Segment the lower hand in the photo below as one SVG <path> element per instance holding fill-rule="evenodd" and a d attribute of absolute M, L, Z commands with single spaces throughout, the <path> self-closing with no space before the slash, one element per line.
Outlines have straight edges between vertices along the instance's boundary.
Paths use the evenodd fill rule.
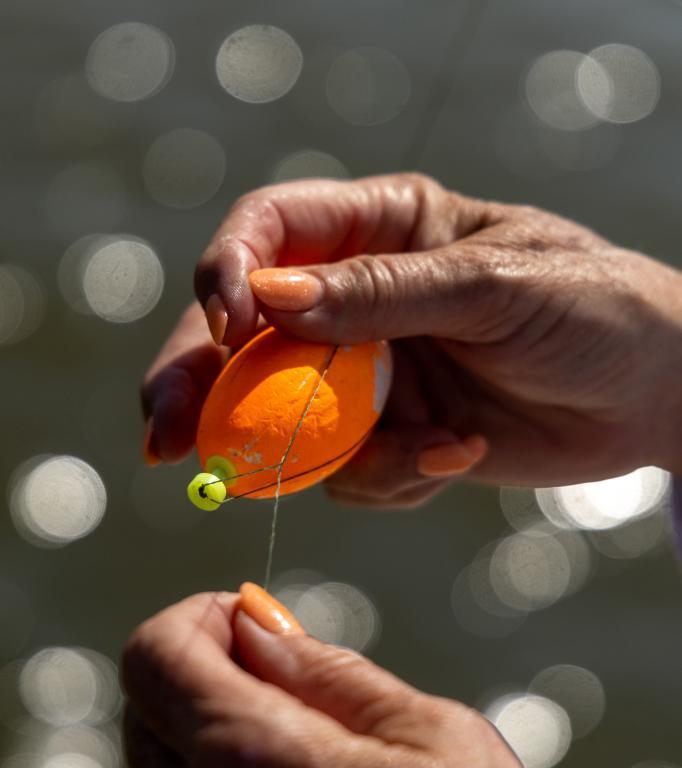
<path fill-rule="evenodd" d="M 143 624 L 133 635 L 124 654 L 123 677 L 130 699 L 126 715 L 126 748 L 131 768 L 380 768 L 519 768 L 520 764 L 492 725 L 479 714 L 460 703 L 422 694 L 354 652 L 323 644 L 301 632 L 293 619 L 287 623 L 287 611 L 259 588 L 246 606 L 250 615 L 240 609 L 239 595 L 225 593 L 196 595 L 168 609 Z"/>

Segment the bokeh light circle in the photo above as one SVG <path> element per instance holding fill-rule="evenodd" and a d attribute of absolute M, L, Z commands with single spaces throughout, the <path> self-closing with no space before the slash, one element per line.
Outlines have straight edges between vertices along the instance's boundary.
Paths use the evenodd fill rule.
<path fill-rule="evenodd" d="M 531 529 L 513 534 L 500 542 L 495 549 L 490 561 L 490 582 L 496 594 L 503 603 L 518 610 L 530 611 L 545 608 L 559 600 L 567 591 L 571 582 L 571 565 L 567 552 L 557 538 L 545 532 Z"/>
<path fill-rule="evenodd" d="M 148 314 L 157 304 L 162 294 L 164 285 L 164 270 L 159 258 L 149 244 L 139 239 L 127 236 L 108 239 L 91 254 L 83 273 L 83 293 L 92 311 L 105 320 L 122 323 L 136 321 Z"/>
<path fill-rule="evenodd" d="M 81 724 L 60 727 L 48 733 L 40 749 L 40 753 L 49 759 L 62 758 L 66 755 L 74 755 L 85 756 L 104 768 L 118 768 L 121 764 L 121 757 L 117 748 L 110 737 L 103 729 Z"/>
<path fill-rule="evenodd" d="M 630 767 L 632 768 L 682 768 L 679 764 L 674 764 L 670 762 L 666 762 L 657 760 L 646 760 L 638 763 Z"/>
<path fill-rule="evenodd" d="M 71 309 L 80 314 L 87 315 L 93 314 L 83 290 L 83 277 L 88 263 L 93 254 L 106 244 L 116 241 L 113 236 L 97 233 L 82 236 L 68 246 L 60 260 L 57 270 L 57 282 L 60 293 Z"/>
<path fill-rule="evenodd" d="M 88 535 L 99 525 L 105 513 L 107 498 L 105 486 L 96 470 L 84 461 L 75 457 L 64 455 L 30 460 L 17 470 L 10 497 L 10 507 L 13 520 L 18 532 L 32 543 L 59 546 Z"/>
<path fill-rule="evenodd" d="M 49 647 L 41 650 L 26 661 L 20 673 L 18 683 L 19 694 L 26 709 L 37 720 L 59 728 L 80 725 L 100 725 L 112 719 L 119 710 L 122 701 L 116 665 L 108 658 L 90 649 L 57 647 Z M 47 745 L 51 753 L 83 750 L 83 744 L 93 743 L 92 730 L 81 727 L 61 735 L 53 734 Z"/>
<path fill-rule="evenodd" d="M 643 119 L 653 112 L 658 102 L 660 93 L 660 75 L 654 62 L 641 50 L 632 46 L 614 43 L 598 47 L 590 52 L 580 64 L 577 70 L 577 85 L 580 98 L 587 108 L 598 118 L 609 122 L 620 123 L 630 123 Z"/>
<path fill-rule="evenodd" d="M 381 627 L 380 617 L 376 608 L 368 596 L 360 589 L 352 585 L 339 582 L 325 582 L 313 583 L 294 580 L 274 592 L 275 596 L 294 613 L 306 631 L 324 642 L 342 646 L 357 651 L 366 651 L 378 638 Z"/>
<path fill-rule="evenodd" d="M 346 51 L 336 58 L 329 69 L 326 85 L 328 103 L 338 115 L 351 124 L 362 126 L 371 126 L 385 123 L 395 118 L 404 108 L 409 100 L 411 92 L 411 79 L 405 66 L 395 54 L 383 49 L 371 47 L 363 47 Z"/>
<path fill-rule="evenodd" d="M 518 694 L 504 697 L 491 705 L 486 713 L 508 743 L 525 768 L 551 768 L 562 760 L 568 751 L 572 739 L 571 722 L 565 710 L 555 702 L 547 698 L 531 694 Z"/>
<path fill-rule="evenodd" d="M 508 636 L 519 628 L 526 619 L 527 611 L 512 608 L 501 600 L 490 583 L 490 559 L 496 545 L 492 543 L 487 545 L 477 554 L 472 563 L 463 569 L 454 581 L 451 593 L 451 606 L 458 624 L 469 633 L 483 638 L 495 638 Z"/>
<path fill-rule="evenodd" d="M 95 668 L 85 656 L 75 650 L 66 648 L 46 648 L 36 654 L 26 662 L 19 679 L 19 692 L 25 707 L 36 718 L 55 726 L 64 726 L 86 721 L 93 711 L 97 698 L 97 674 Z"/>
<path fill-rule="evenodd" d="M 232 33 L 220 46 L 215 62 L 216 73 L 221 86 L 231 95 L 240 100 L 251 103 L 267 103 L 281 98 L 293 88 L 299 78 L 303 64 L 303 55 L 296 41 L 285 31 L 277 27 L 269 25 L 254 25 L 242 28 Z"/>
<path fill-rule="evenodd" d="M 626 560 L 640 557 L 656 550 L 670 540 L 673 528 L 669 509 L 664 505 L 653 514 L 638 518 L 623 525 L 603 530 L 590 531 L 589 536 L 590 542 L 595 549 L 606 557 L 617 560 Z"/>
<path fill-rule="evenodd" d="M 558 703 L 569 715 L 574 738 L 581 738 L 593 731 L 603 718 L 606 707 L 606 698 L 604 688 L 598 677 L 589 670 L 576 665 L 562 664 L 544 669 L 536 675 L 528 688 L 531 693 L 545 697 Z"/>
<path fill-rule="evenodd" d="M 543 54 L 532 63 L 525 77 L 525 94 L 527 102 L 534 114 L 544 123 L 554 128 L 565 130 L 583 130 L 597 123 L 598 117 L 586 107 L 577 90 L 576 81 L 579 68 L 586 58 L 584 54 L 569 50 L 557 50 Z M 595 61 L 590 75 L 595 82 L 594 88 L 608 91 L 610 86 L 607 73 Z"/>
<path fill-rule="evenodd" d="M 173 43 L 165 33 L 155 27 L 137 22 L 125 22 L 111 27 L 100 34 L 89 48 L 85 66 L 86 76 L 92 88 L 103 96 L 113 100 L 129 102 L 144 99 L 158 92 L 170 79 L 174 69 L 175 55 Z"/>
<path fill-rule="evenodd" d="M 81 753 L 71 752 L 67 752 L 61 754 L 55 755 L 46 759 L 40 768 L 107 768 L 98 761 L 87 755 Z"/>
<path fill-rule="evenodd" d="M 223 182 L 226 166 L 225 154 L 220 144 L 209 134 L 200 130 L 186 128 L 173 130 L 157 138 L 150 147 L 144 159 L 143 172 L 145 183 L 150 195 L 159 202 L 170 207 L 185 209 L 197 207 L 213 197 Z"/>
<path fill-rule="evenodd" d="M 40 284 L 32 274 L 24 268 L 11 264 L 0 264 L 0 346 L 16 343 L 26 338 L 36 331 L 41 324 L 45 313 L 45 297 L 43 289 Z"/>
<path fill-rule="evenodd" d="M 293 153 L 280 160 L 273 173 L 272 181 L 276 183 L 302 178 L 330 178 L 343 179 L 351 177 L 348 169 L 336 158 L 332 155 L 318 150 L 310 149 L 305 149 Z"/>
<path fill-rule="evenodd" d="M 564 528 L 579 528 L 587 530 L 600 530 L 612 528 L 654 512 L 664 500 L 670 489 L 670 474 L 656 467 L 643 467 L 625 475 L 600 481 L 548 489 L 537 489 L 536 498 L 546 517 L 554 524 Z"/>
<path fill-rule="evenodd" d="M 500 508 L 509 525 L 518 531 L 522 530 L 545 519 L 536 500 L 533 488 L 505 486 L 500 488 L 499 494 Z"/>

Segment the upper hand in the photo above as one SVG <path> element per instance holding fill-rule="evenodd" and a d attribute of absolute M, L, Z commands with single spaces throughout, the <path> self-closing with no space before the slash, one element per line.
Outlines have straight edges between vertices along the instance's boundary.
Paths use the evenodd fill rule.
<path fill-rule="evenodd" d="M 238 608 L 238 595 L 224 593 L 191 597 L 145 622 L 133 635 L 124 654 L 123 678 L 130 700 L 126 714 L 126 746 L 130 768 L 242 768 L 452 768 L 519 768 L 519 763 L 498 733 L 481 715 L 459 703 L 422 694 L 354 652 L 326 645 L 303 634 L 278 635 L 266 630 Z"/>
<path fill-rule="evenodd" d="M 196 268 L 196 289 L 200 304 L 191 309 L 148 376 L 144 390 L 148 416 L 153 414 L 153 448 L 164 461 L 182 458 L 193 445 L 195 427 L 203 400 L 224 359 L 210 337 L 202 306 L 217 337 L 226 346 L 239 346 L 255 332 L 260 314 L 287 333 L 311 340 L 351 343 L 384 338 L 393 340 L 396 363 L 394 383 L 382 424 L 360 453 L 327 483 L 334 496 L 353 502 L 395 505 L 418 503 L 458 473 L 457 456 L 463 452 L 482 460 L 470 472 L 475 478 L 500 484 L 558 485 L 617 475 L 648 463 L 670 468 L 679 459 L 680 385 L 682 378 L 682 277 L 676 271 L 639 254 L 619 249 L 585 228 L 537 209 L 462 198 L 421 175 L 397 175 L 346 182 L 310 180 L 263 188 L 244 197 L 233 207 Z M 484 435 L 489 448 L 485 456 L 481 441 L 466 442 L 475 434 Z M 296 272 L 269 269 L 295 265 Z M 291 277 L 303 290 L 288 287 Z"/>

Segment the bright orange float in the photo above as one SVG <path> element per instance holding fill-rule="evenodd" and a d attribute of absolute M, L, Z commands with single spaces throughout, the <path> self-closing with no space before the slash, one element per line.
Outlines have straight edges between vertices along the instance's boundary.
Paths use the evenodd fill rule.
<path fill-rule="evenodd" d="M 216 509 L 227 497 L 273 498 L 277 490 L 278 472 L 281 467 L 280 493 L 287 494 L 304 489 L 326 478 L 351 458 L 369 436 L 384 407 L 392 376 L 392 363 L 389 345 L 385 342 L 374 342 L 351 346 L 339 346 L 302 341 L 285 336 L 273 328 L 268 328 L 245 345 L 227 364 L 208 395 L 200 419 L 196 443 L 203 471 L 188 486 L 188 497 L 201 509 Z"/>

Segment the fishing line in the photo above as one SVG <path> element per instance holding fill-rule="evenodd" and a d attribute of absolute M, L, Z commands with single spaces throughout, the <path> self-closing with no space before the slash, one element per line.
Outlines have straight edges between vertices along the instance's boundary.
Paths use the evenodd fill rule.
<path fill-rule="evenodd" d="M 284 467 L 290 454 L 299 433 L 309 413 L 314 401 L 338 351 L 339 347 L 335 344 L 318 373 L 318 379 L 306 403 L 287 444 L 280 460 L 275 464 L 213 480 L 202 484 L 199 489 L 199 494 L 206 499 L 205 488 L 218 483 L 227 483 L 231 481 L 268 471 L 276 470 L 276 480 L 259 487 L 235 496 L 230 496 L 221 501 L 215 501 L 217 506 L 228 503 L 262 490 L 275 486 L 273 512 L 267 552 L 264 586 L 268 588 L 271 576 L 272 565 L 276 535 Z M 287 477 L 285 482 L 322 468 L 336 461 L 346 454 L 355 450 L 367 436 L 363 435 L 360 441 L 333 458 L 319 465 Z"/>
<path fill-rule="evenodd" d="M 277 464 L 234 475 L 230 479 L 248 476 L 267 471 L 277 470 L 277 478 L 275 482 L 267 483 L 261 487 L 236 496 L 225 499 L 221 504 L 236 500 L 257 491 L 276 485 L 265 575 L 264 586 L 267 591 L 269 587 L 276 536 L 283 469 L 299 433 L 323 382 L 327 376 L 332 363 L 339 349 L 337 344 L 329 354 L 321 371 L 318 371 L 319 377 L 305 406 L 280 460 Z M 220 593 L 212 592 L 209 601 L 196 622 L 194 629 L 180 648 L 177 659 L 181 661 L 189 651 L 195 636 L 204 626 L 210 613 L 216 606 Z M 286 478 L 285 482 L 330 464 L 347 453 L 354 451 L 366 438 L 366 433 L 360 440 L 338 456 L 317 466 L 290 476 Z M 203 485 L 206 486 L 225 481 L 217 479 Z"/>
<path fill-rule="evenodd" d="M 452 89 L 452 77 L 448 75 L 448 71 L 460 65 L 468 54 L 487 8 L 488 0 L 465 3 L 463 12 L 459 6 L 452 25 L 453 32 L 444 49 L 443 55 L 419 121 L 409 144 L 404 153 L 402 166 L 417 168 L 423 151 L 434 128 L 442 114 Z M 305 406 L 282 456 L 277 464 L 234 475 L 230 479 L 236 479 L 267 471 L 276 470 L 276 480 L 254 490 L 259 491 L 276 485 L 267 555 L 264 584 L 265 590 L 269 588 L 276 537 L 284 467 L 298 435 L 339 348 L 335 345 L 319 374 L 319 378 Z M 254 493 L 253 489 L 248 492 L 227 498 L 216 504 L 224 504 Z M 285 481 L 298 477 L 312 470 L 288 476 Z M 339 458 L 339 456 L 312 469 L 318 469 Z M 211 485 L 224 480 L 216 480 L 204 485 Z M 356 449 L 354 444 L 346 453 Z"/>
<path fill-rule="evenodd" d="M 326 362 L 312 393 L 307 402 L 300 418 L 294 430 L 277 468 L 277 481 L 275 494 L 266 568 L 265 572 L 264 587 L 267 592 L 269 587 L 276 534 L 281 488 L 283 468 L 299 432 L 323 382 L 336 355 L 339 348 L 337 344 L 332 350 Z"/>

